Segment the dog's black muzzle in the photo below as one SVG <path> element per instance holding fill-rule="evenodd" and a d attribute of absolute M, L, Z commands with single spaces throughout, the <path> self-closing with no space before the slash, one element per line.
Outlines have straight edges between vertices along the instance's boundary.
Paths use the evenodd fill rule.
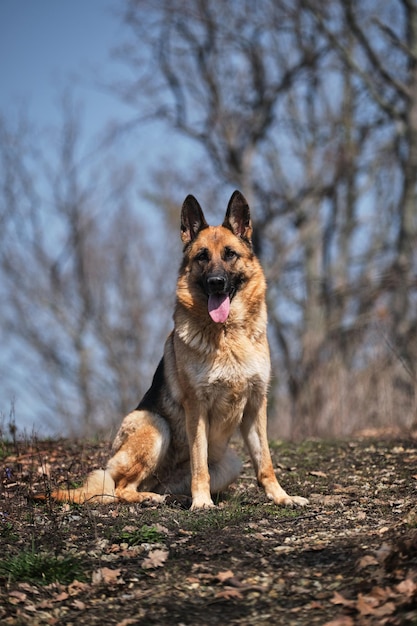
<path fill-rule="evenodd" d="M 229 289 L 229 282 L 226 275 L 222 274 L 212 274 L 207 276 L 206 283 L 207 291 L 208 295 L 216 295 L 228 293 Z"/>

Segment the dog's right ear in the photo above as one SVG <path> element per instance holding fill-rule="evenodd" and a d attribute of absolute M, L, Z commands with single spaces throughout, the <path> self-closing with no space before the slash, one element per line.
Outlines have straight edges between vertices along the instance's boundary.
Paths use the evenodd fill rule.
<path fill-rule="evenodd" d="M 194 196 L 188 194 L 183 204 L 181 214 L 181 238 L 184 245 L 189 244 L 198 234 L 201 230 L 208 227 L 207 223 L 200 205 Z"/>

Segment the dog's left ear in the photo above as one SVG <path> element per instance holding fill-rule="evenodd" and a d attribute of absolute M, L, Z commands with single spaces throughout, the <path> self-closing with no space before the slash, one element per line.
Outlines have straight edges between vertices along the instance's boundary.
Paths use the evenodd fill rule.
<path fill-rule="evenodd" d="M 236 190 L 233 193 L 230 199 L 223 224 L 223 226 L 231 230 L 236 236 L 240 237 L 249 243 L 251 243 L 252 231 L 252 226 L 249 206 L 245 198 L 240 191 Z"/>
<path fill-rule="evenodd" d="M 184 245 L 189 244 L 198 234 L 201 230 L 208 227 L 207 223 L 200 205 L 194 196 L 188 194 L 183 204 L 181 214 L 181 238 Z"/>

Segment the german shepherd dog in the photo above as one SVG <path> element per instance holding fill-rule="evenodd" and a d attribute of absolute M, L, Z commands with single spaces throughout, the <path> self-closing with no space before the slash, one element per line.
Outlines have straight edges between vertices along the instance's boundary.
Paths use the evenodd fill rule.
<path fill-rule="evenodd" d="M 50 494 L 55 500 L 81 502 L 89 501 L 112 502 L 163 502 L 167 494 L 192 495 L 191 510 L 213 507 L 212 495 L 225 490 L 239 475 L 242 464 L 228 443 L 232 435 L 239 426 L 250 454 L 259 485 L 263 487 L 267 497 L 278 505 L 306 505 L 308 501 L 302 497 L 288 495 L 279 484 L 274 472 L 267 440 L 267 392 L 270 373 L 270 358 L 266 332 L 267 316 L 265 299 L 266 283 L 261 266 L 254 253 L 251 240 L 252 226 L 248 204 L 240 192 L 235 190 L 229 202 L 223 224 L 215 227 L 208 225 L 198 201 L 190 194 L 183 203 L 181 217 L 181 237 L 184 247 L 177 285 L 173 332 L 167 338 L 163 357 L 158 366 L 151 386 L 135 410 L 125 417 L 115 439 L 106 469 L 92 472 L 82 487 L 70 490 L 60 489 Z"/>

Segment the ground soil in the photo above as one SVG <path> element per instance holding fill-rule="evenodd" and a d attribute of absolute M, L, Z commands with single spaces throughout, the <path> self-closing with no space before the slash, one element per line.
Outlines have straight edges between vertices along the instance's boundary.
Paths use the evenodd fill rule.
<path fill-rule="evenodd" d="M 310 505 L 303 509 L 285 509 L 269 504 L 255 482 L 250 464 L 246 459 L 241 479 L 224 495 L 215 510 L 189 512 L 187 500 L 175 501 L 156 507 L 118 504 L 80 506 L 33 502 L 32 495 L 62 484 L 77 485 L 89 470 L 104 465 L 110 451 L 107 443 L 60 441 L 3 443 L 0 449 L 0 623 L 14 625 L 75 624 L 126 626 L 148 624 L 325 625 L 340 626 L 386 624 L 390 625 L 417 624 L 417 442 L 410 437 L 397 439 L 359 439 L 348 441 L 308 441 L 301 444 L 275 443 L 271 447 L 278 478 L 288 492 L 310 498 Z M 52 582 L 14 571 L 9 563 L 27 553 L 62 559 L 71 556 L 82 566 L 74 580 Z"/>

